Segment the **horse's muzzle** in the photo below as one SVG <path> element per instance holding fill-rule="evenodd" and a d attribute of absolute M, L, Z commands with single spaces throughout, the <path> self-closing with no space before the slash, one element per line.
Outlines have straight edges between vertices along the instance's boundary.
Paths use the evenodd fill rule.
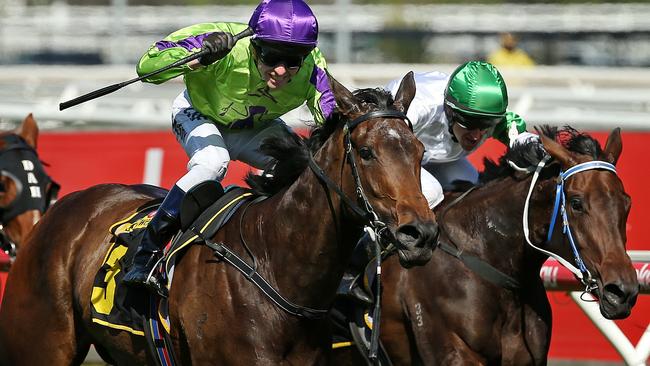
<path fill-rule="evenodd" d="M 639 286 L 638 282 L 632 283 L 617 282 L 604 284 L 601 291 L 599 291 L 600 303 L 600 310 L 602 315 L 608 319 L 622 319 L 629 316 L 632 308 L 635 304 L 639 291 Z"/>
<path fill-rule="evenodd" d="M 399 226 L 394 234 L 396 240 L 396 244 L 398 248 L 398 255 L 402 266 L 408 268 L 417 265 L 424 265 L 431 259 L 433 250 L 436 244 L 439 231 L 438 225 L 434 223 L 428 223 L 416 222 Z"/>

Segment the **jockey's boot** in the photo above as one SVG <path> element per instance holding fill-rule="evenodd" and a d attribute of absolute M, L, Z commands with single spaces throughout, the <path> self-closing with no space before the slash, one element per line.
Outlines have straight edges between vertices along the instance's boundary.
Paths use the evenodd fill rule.
<path fill-rule="evenodd" d="M 179 187 L 175 185 L 167 195 L 156 213 L 146 228 L 144 234 L 135 254 L 132 265 L 123 278 L 123 282 L 127 285 L 133 287 L 144 287 L 151 291 L 159 294 L 160 296 L 167 297 L 168 291 L 166 286 L 156 273 L 152 273 L 155 265 L 159 262 L 163 255 L 164 246 L 178 230 L 180 226 L 179 218 L 180 205 L 185 192 Z"/>
<path fill-rule="evenodd" d="M 372 257 L 370 244 L 372 243 L 368 235 L 365 233 L 356 245 L 347 268 L 344 274 L 338 289 L 337 294 L 351 299 L 364 305 L 373 305 L 373 298 L 364 290 L 361 284 L 363 280 L 365 268 Z"/>

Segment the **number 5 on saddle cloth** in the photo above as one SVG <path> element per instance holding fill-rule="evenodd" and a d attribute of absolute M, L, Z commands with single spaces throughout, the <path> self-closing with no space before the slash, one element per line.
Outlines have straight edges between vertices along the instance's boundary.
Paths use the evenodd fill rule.
<path fill-rule="evenodd" d="M 154 215 L 162 199 L 157 199 L 138 209 L 136 213 L 112 225 L 109 230 L 113 236 L 102 265 L 95 278 L 91 298 L 91 316 L 94 323 L 111 328 L 126 331 L 136 335 L 147 336 L 153 354 L 161 365 L 174 364 L 164 360 L 173 360 L 173 356 L 169 357 L 170 348 L 165 346 L 165 338 L 169 332 L 169 327 L 165 300 L 159 304 L 159 298 L 141 289 L 122 286 L 121 281 L 124 275 L 123 269 L 132 259 L 146 227 Z M 209 221 L 211 228 L 219 227 L 226 223 L 240 205 L 255 197 L 246 189 L 235 187 L 225 192 L 217 181 L 208 181 L 198 185 L 186 194 L 182 203 L 180 216 L 181 226 L 181 233 L 191 233 L 197 227 L 206 227 L 205 221 Z M 176 235 L 168 246 L 166 259 L 173 262 L 175 255 L 193 242 L 183 241 L 184 235 Z M 163 277 L 170 271 L 163 269 Z M 166 268 L 172 267 L 167 261 Z"/>

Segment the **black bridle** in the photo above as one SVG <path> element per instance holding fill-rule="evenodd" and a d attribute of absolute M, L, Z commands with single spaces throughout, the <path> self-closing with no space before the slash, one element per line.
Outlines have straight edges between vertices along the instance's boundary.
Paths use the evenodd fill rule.
<path fill-rule="evenodd" d="M 402 112 L 395 110 L 377 110 L 369 112 L 358 117 L 351 121 L 346 122 L 343 127 L 344 135 L 344 141 L 345 159 L 350 166 L 352 175 L 355 183 L 355 189 L 357 201 L 356 203 L 344 193 L 342 189 L 333 181 L 327 176 L 323 169 L 318 166 L 310 153 L 309 156 L 309 167 L 319 179 L 323 183 L 330 189 L 336 192 L 341 199 L 357 216 L 361 218 L 365 225 L 382 232 L 386 225 L 380 221 L 364 192 L 356 162 L 352 150 L 351 133 L 360 123 L 376 118 L 396 118 L 408 122 L 409 129 L 413 130 L 412 124 L 408 117 Z"/>
<path fill-rule="evenodd" d="M 354 157 L 351 153 L 352 147 L 350 132 L 361 123 L 370 119 L 382 117 L 403 119 L 407 121 L 412 131 L 412 126 L 406 115 L 396 110 L 381 110 L 367 113 L 349 122 L 343 126 L 345 136 L 344 140 L 346 160 L 350 164 L 356 187 L 357 204 L 343 192 L 342 188 L 334 182 L 314 160 L 312 154 L 308 152 L 309 166 L 320 181 L 328 188 L 336 192 L 344 203 L 364 222 L 365 228 L 375 243 L 378 265 L 381 263 L 381 250 L 378 237 L 388 232 L 386 224 L 380 221 L 364 192 Z M 255 285 L 274 303 L 280 308 L 290 314 L 300 318 L 310 319 L 322 319 L 328 315 L 329 309 L 316 309 L 295 304 L 284 297 L 266 280 L 259 274 L 255 257 L 242 238 L 242 243 L 253 263 L 249 264 L 224 244 L 215 242 L 209 239 L 215 233 L 200 233 L 194 232 L 207 246 L 213 250 L 215 256 L 227 261 L 243 274 Z M 248 203 L 241 217 L 242 221 L 248 207 L 264 198 L 260 197 Z M 376 282 L 379 290 L 380 285 L 379 276 L 379 270 Z M 373 338 L 375 335 L 375 328 L 378 336 L 378 324 L 373 330 Z M 377 292 L 377 307 L 380 303 L 379 298 L 379 292 Z M 375 312 L 375 316 L 379 316 L 378 307 Z M 326 190 L 329 198 L 329 190 Z"/>
<path fill-rule="evenodd" d="M 343 125 L 345 158 L 350 167 L 355 184 L 356 203 L 343 192 L 342 188 L 334 183 L 316 163 L 309 153 L 309 165 L 311 169 L 321 182 L 336 193 L 347 206 L 351 210 L 362 219 L 365 231 L 373 242 L 375 249 L 374 257 L 376 267 L 374 308 L 373 313 L 373 324 L 371 336 L 371 341 L 367 357 L 375 364 L 378 359 L 381 307 L 381 260 L 396 248 L 391 244 L 383 246 L 384 241 L 391 242 L 391 234 L 386 224 L 381 221 L 370 203 L 364 191 L 359 172 L 352 149 L 351 133 L 360 123 L 376 118 L 396 118 L 407 122 L 411 131 L 413 131 L 412 123 L 404 113 L 396 110 L 376 110 L 364 114 Z M 382 249 L 384 249 L 384 254 L 382 257 Z"/>
<path fill-rule="evenodd" d="M 4 226 L 20 214 L 30 210 L 37 210 L 42 214 L 55 202 L 58 195 L 59 185 L 46 174 L 35 150 L 20 136 L 13 134 L 8 134 L 0 138 L 5 145 L 0 151 L 0 175 L 8 177 L 13 180 L 16 186 L 16 197 L 4 207 L 0 207 L 0 249 L 14 259 L 16 254 L 16 242 L 4 231 Z M 0 191 L 7 188 L 0 185 Z"/>

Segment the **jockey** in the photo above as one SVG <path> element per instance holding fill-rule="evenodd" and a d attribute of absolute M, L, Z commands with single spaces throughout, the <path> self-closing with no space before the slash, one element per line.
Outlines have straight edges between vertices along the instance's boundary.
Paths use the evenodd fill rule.
<path fill-rule="evenodd" d="M 415 135 L 425 146 L 421 172 L 422 190 L 432 209 L 443 200 L 443 189 L 449 189 L 454 180 L 464 180 L 474 183 L 478 182 L 478 171 L 467 161 L 467 156 L 476 150 L 488 137 L 493 137 L 510 146 L 538 137 L 534 134 L 526 132 L 526 125 L 524 120 L 514 112 L 507 111 L 508 99 L 506 84 L 498 70 L 490 63 L 478 61 L 471 61 L 461 65 L 449 76 L 440 72 L 415 73 L 416 94 L 408 110 L 407 116 L 412 121 Z M 385 87 L 395 96 L 400 80 L 394 80 Z"/>
<path fill-rule="evenodd" d="M 179 228 L 179 207 L 185 192 L 199 183 L 209 180 L 221 181 L 224 177 L 230 160 L 239 160 L 263 170 L 272 164 L 272 158 L 257 151 L 263 139 L 274 136 L 285 136 L 291 131 L 279 117 L 306 102 L 316 123 L 322 123 L 335 108 L 335 101 L 328 83 L 325 59 L 317 47 L 318 29 L 317 19 L 308 5 L 302 0 L 263 0 L 256 8 L 248 24 L 219 22 L 197 24 L 177 31 L 157 42 L 143 55 L 137 67 L 138 75 L 145 75 L 201 50 L 211 52 L 199 59 L 148 78 L 146 82 L 158 84 L 183 74 L 186 88 L 175 100 L 172 107 L 172 124 L 173 132 L 189 157 L 188 172 L 178 180 L 169 192 L 147 228 L 132 263 L 123 281 L 132 286 L 144 286 L 165 296 L 166 289 L 159 279 L 148 275 L 162 256 L 162 249 Z M 234 42 L 233 35 L 244 31 L 248 26 L 254 31 L 253 37 Z"/>

